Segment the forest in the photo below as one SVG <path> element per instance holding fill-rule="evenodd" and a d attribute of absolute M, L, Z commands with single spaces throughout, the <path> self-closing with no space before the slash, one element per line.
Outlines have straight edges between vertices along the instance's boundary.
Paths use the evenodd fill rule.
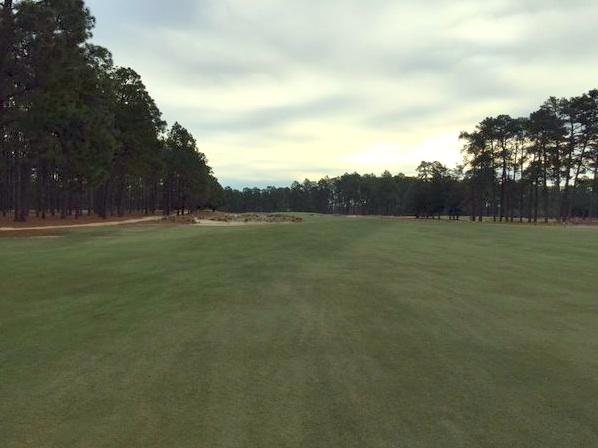
<path fill-rule="evenodd" d="M 425 218 L 447 216 L 456 220 L 463 214 L 480 221 L 487 217 L 500 222 L 551 220 L 567 221 L 573 218 L 598 218 L 598 90 L 594 89 L 587 93 L 568 99 L 551 97 L 527 117 L 514 118 L 508 115 L 484 118 L 472 131 L 462 132 L 459 137 L 463 144 L 463 164 L 451 169 L 437 161 L 429 162 L 424 161 L 417 167 L 415 176 L 393 175 L 387 170 L 380 176 L 354 173 L 315 181 L 294 182 L 290 187 L 236 190 L 224 188 L 224 202 L 231 211 L 299 211 L 359 215 L 412 215 Z"/>
<path fill-rule="evenodd" d="M 501 115 L 484 119 L 472 130 L 462 132 L 464 164 L 451 169 L 436 161 L 421 162 L 414 176 L 384 172 L 381 176 L 354 173 L 315 181 L 294 182 L 290 187 L 223 189 L 214 175 L 205 155 L 197 150 L 196 138 L 178 122 L 168 128 L 155 101 L 151 98 L 139 74 L 130 68 L 114 66 L 109 50 L 91 43 L 94 18 L 81 0 L 16 1 L 4 0 L 0 17 L 0 214 L 13 214 L 16 221 L 26 221 L 32 212 L 43 219 L 47 214 L 63 217 L 94 213 L 101 218 L 133 212 L 154 213 L 183 213 L 208 206 L 243 212 L 299 211 L 342 214 L 413 215 L 418 217 L 469 216 L 473 221 L 489 217 L 497 221 L 543 221 L 598 217 L 598 89 L 569 99 L 551 97 L 526 118 Z"/>
<path fill-rule="evenodd" d="M 109 50 L 90 43 L 95 20 L 82 0 L 13 1 L 4 0 L 0 14 L 0 163 L 0 213 L 5 216 L 12 212 L 16 221 L 25 222 L 32 212 L 43 218 L 48 214 L 63 217 L 94 213 L 101 217 L 136 212 L 153 213 L 159 210 L 167 214 L 176 209 L 178 213 L 208 205 L 221 189 L 204 154 L 198 151 L 195 138 L 179 122 L 168 128 L 157 105 L 148 92 L 139 74 L 130 68 L 114 66 Z"/>

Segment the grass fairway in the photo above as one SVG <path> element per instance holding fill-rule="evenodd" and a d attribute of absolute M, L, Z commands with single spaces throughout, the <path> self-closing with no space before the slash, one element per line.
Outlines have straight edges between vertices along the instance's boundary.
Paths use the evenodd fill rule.
<path fill-rule="evenodd" d="M 59 239 L 0 239 L 0 447 L 344 447 L 562 447 L 598 447 L 598 229 L 309 217 L 302 224 L 222 228 L 151 226 L 69 231 Z"/>

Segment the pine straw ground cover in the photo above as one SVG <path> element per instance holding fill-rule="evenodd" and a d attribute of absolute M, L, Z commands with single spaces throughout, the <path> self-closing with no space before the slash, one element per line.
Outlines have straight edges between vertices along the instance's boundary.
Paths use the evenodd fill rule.
<path fill-rule="evenodd" d="M 131 227 L 66 230 L 57 239 L 5 238 L 0 241 L 0 447 L 523 447 L 598 447 L 598 233 L 595 228 L 522 226 L 304 216 L 304 221 L 295 225 L 220 227 L 147 225 Z"/>

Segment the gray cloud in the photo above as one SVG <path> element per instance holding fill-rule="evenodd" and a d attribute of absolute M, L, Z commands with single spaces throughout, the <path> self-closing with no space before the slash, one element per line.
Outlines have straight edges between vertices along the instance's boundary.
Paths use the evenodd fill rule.
<path fill-rule="evenodd" d="M 332 0 L 321 2 L 254 0 L 184 0 L 174 5 L 154 0 L 89 0 L 88 5 L 97 18 L 96 40 L 112 49 L 117 64 L 132 66 L 141 74 L 169 122 L 179 121 L 194 133 L 210 159 L 218 176 L 232 183 L 276 181 L 282 184 L 317 173 L 339 174 L 344 170 L 410 172 L 420 155 L 451 163 L 459 158 L 458 130 L 472 128 L 482 117 L 500 113 L 525 116 L 549 96 L 571 96 L 595 87 L 595 74 L 598 68 L 598 4 L 593 0 L 456 0 L 392 1 Z"/>
<path fill-rule="evenodd" d="M 283 124 L 307 118 L 320 118 L 332 115 L 353 105 L 357 100 L 347 97 L 324 97 L 313 101 L 304 102 L 293 104 L 286 104 L 273 107 L 255 109 L 249 112 L 222 117 L 213 118 L 210 111 L 197 111 L 194 115 L 194 124 L 197 129 L 201 129 L 204 133 L 259 132 L 276 128 Z M 304 135 L 303 142 L 309 139 Z"/>

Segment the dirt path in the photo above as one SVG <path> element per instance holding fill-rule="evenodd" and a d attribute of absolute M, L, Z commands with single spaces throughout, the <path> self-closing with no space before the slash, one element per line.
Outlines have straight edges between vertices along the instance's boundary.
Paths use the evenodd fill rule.
<path fill-rule="evenodd" d="M 28 226 L 23 224 L 6 226 L 2 227 L 2 221 L 0 221 L 0 236 L 55 236 L 58 230 L 74 228 L 88 228 L 114 226 L 152 222 L 167 224 L 188 224 L 204 226 L 224 227 L 252 225 L 278 224 L 301 221 L 301 218 L 289 216 L 272 214 L 232 214 L 217 212 L 201 212 L 191 215 L 172 215 L 166 218 L 161 215 L 157 216 L 139 216 L 128 219 L 116 218 L 107 221 L 103 220 L 97 221 L 97 217 L 82 217 L 82 219 L 92 219 L 96 221 L 78 223 L 71 221 L 67 224 L 56 220 L 55 224 L 50 221 L 40 221 L 40 225 L 36 222 Z"/>
<path fill-rule="evenodd" d="M 162 216 L 153 216 L 151 217 L 139 218 L 126 220 L 101 222 L 84 224 L 73 224 L 63 225 L 45 226 L 23 227 L 0 227 L 0 232 L 4 231 L 9 232 L 23 231 L 42 230 L 65 229 L 76 228 L 99 227 L 114 226 L 128 224 L 133 224 L 154 221 L 158 221 L 162 219 Z"/>

